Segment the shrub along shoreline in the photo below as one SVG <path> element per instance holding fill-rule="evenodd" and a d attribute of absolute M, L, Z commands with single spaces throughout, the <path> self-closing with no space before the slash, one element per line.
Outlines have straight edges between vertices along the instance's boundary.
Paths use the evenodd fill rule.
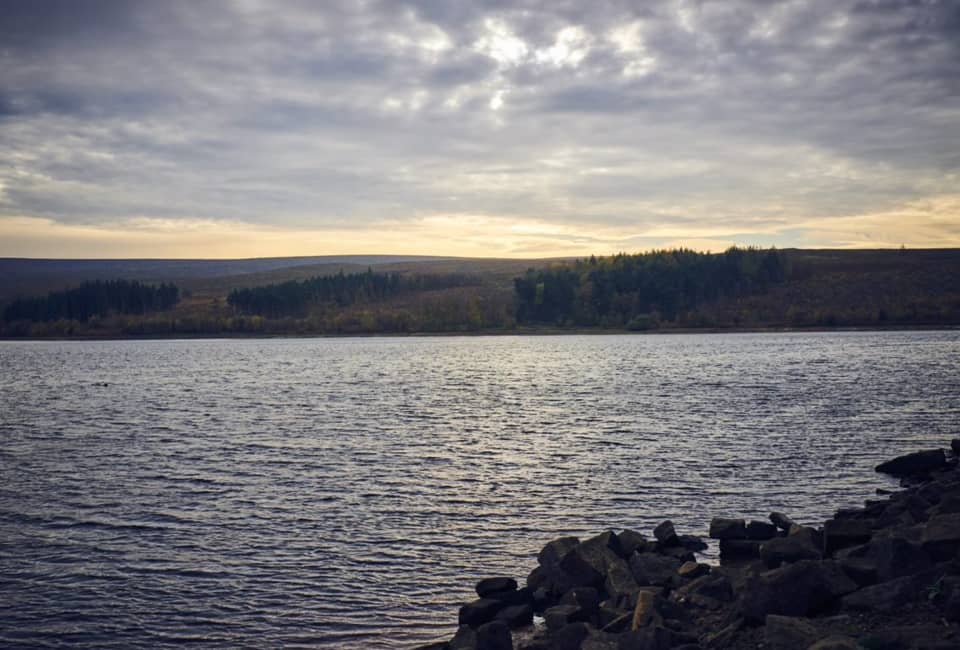
<path fill-rule="evenodd" d="M 459 629 L 452 639 L 423 646 L 419 650 L 705 650 L 760 648 L 790 650 L 943 650 L 960 648 L 960 439 L 956 439 L 949 450 L 931 449 L 902 456 L 877 466 L 876 471 L 899 477 L 902 489 L 866 502 L 863 508 L 841 509 L 819 527 L 799 525 L 782 513 L 771 513 L 768 522 L 716 517 L 710 523 L 710 537 L 719 541 L 721 563 L 718 567 L 697 561 L 695 553 L 707 547 L 702 539 L 677 533 L 672 522 L 664 521 L 648 536 L 632 530 L 606 531 L 584 541 L 571 536 L 553 540 L 542 549 L 522 588 L 512 576 L 494 576 L 476 584 L 477 599 L 459 608 Z"/>

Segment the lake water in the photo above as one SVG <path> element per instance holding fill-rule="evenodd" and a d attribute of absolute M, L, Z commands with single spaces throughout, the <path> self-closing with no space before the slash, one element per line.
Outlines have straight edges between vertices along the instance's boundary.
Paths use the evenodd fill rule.
<path fill-rule="evenodd" d="M 0 343 L 0 635 L 1 647 L 157 648 L 190 642 L 199 647 L 407 647 L 453 634 L 458 603 L 471 598 L 473 581 L 494 573 L 526 577 L 538 549 L 553 537 L 627 527 L 646 532 L 667 517 L 684 533 L 705 533 L 710 516 L 765 517 L 773 508 L 814 524 L 842 506 L 856 505 L 890 482 L 871 471 L 877 461 L 919 448 L 945 445 L 960 432 L 960 332 L 935 332 L 137 341 Z"/>

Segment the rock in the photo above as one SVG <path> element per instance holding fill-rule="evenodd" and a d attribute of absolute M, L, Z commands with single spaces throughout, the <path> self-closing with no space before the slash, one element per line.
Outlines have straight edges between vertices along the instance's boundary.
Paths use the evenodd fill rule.
<path fill-rule="evenodd" d="M 857 584 L 847 577 L 836 562 L 803 560 L 761 574 L 748 581 L 741 599 L 741 605 L 744 615 L 748 620 L 760 623 L 770 614 L 790 616 L 810 616 L 825 611 L 840 598 L 857 589 Z"/>
<path fill-rule="evenodd" d="M 956 633 L 941 625 L 928 624 L 926 625 L 912 625 L 888 627 L 878 631 L 873 631 L 858 640 L 862 647 L 880 650 L 899 650 L 907 648 L 921 650 L 956 650 L 960 645 L 960 641 L 955 637 Z"/>
<path fill-rule="evenodd" d="M 791 526 L 795 525 L 795 522 L 781 512 L 771 512 L 769 518 L 776 527 L 786 532 L 790 530 Z"/>
<path fill-rule="evenodd" d="M 825 522 L 823 532 L 824 555 L 831 556 L 835 550 L 857 545 L 869 541 L 873 533 L 871 525 L 874 520 L 860 519 L 833 519 Z"/>
<path fill-rule="evenodd" d="M 700 577 L 683 586 L 676 589 L 670 595 L 671 601 L 682 604 L 691 604 L 701 608 L 716 609 L 733 599 L 733 586 L 730 580 L 725 575 L 712 573 Z"/>
<path fill-rule="evenodd" d="M 629 630 L 632 624 L 634 613 L 632 612 L 626 612 L 612 620 L 603 627 L 601 631 L 617 634 Z"/>
<path fill-rule="evenodd" d="M 719 547 L 721 558 L 751 558 L 758 557 L 761 547 L 761 543 L 757 541 L 744 539 L 722 539 L 719 543 Z"/>
<path fill-rule="evenodd" d="M 744 619 L 738 619 L 720 630 L 716 632 L 706 634 L 701 641 L 701 645 L 709 650 L 719 650 L 728 647 L 744 625 Z"/>
<path fill-rule="evenodd" d="M 950 447 L 954 454 L 960 455 L 960 438 L 956 438 L 951 440 Z"/>
<path fill-rule="evenodd" d="M 660 524 L 654 529 L 653 533 L 656 540 L 665 546 L 670 546 L 677 545 L 679 542 L 674 525 L 669 519 Z"/>
<path fill-rule="evenodd" d="M 784 650 L 794 650 L 806 647 L 817 640 L 818 633 L 817 628 L 812 625 L 809 620 L 804 618 L 775 615 L 768 615 L 765 620 L 764 635 L 767 647 Z"/>
<path fill-rule="evenodd" d="M 584 640 L 590 636 L 592 629 L 586 622 L 574 622 L 564 626 L 556 631 L 552 637 L 551 650 L 579 650 Z"/>
<path fill-rule="evenodd" d="M 599 549 L 594 548 L 584 549 L 581 545 L 576 547 L 566 554 L 560 562 L 559 568 L 567 579 L 567 584 L 572 587 L 585 586 L 601 586 L 604 580 L 604 575 L 602 571 L 602 562 L 598 560 L 595 554 Z"/>
<path fill-rule="evenodd" d="M 640 587 L 636 581 L 632 572 L 629 566 L 625 561 L 619 559 L 619 562 L 608 567 L 607 575 L 603 586 L 609 596 L 619 602 L 627 602 L 632 603 Z"/>
<path fill-rule="evenodd" d="M 936 560 L 949 559 L 956 556 L 960 547 L 960 514 L 944 514 L 932 518 L 925 524 L 922 534 L 922 545 L 924 550 Z"/>
<path fill-rule="evenodd" d="M 854 572 L 873 569 L 876 578 L 871 582 L 883 582 L 902 576 L 915 574 L 930 568 L 932 564 L 930 557 L 919 545 L 899 536 L 879 536 L 864 545 L 839 552 L 841 565 L 845 570 L 852 564 Z"/>
<path fill-rule="evenodd" d="M 622 557 L 627 559 L 636 551 L 644 552 L 649 543 L 646 537 L 642 534 L 633 530 L 625 529 L 618 534 L 618 538 Z"/>
<path fill-rule="evenodd" d="M 708 548 L 708 544 L 698 537 L 694 535 L 678 535 L 678 539 L 682 547 L 688 551 L 697 552 L 703 551 Z"/>
<path fill-rule="evenodd" d="M 711 520 L 709 530 L 709 538 L 721 540 L 727 539 L 747 539 L 747 533 L 744 519 L 735 519 L 715 517 Z"/>
<path fill-rule="evenodd" d="M 492 620 L 497 612 L 503 607 L 503 603 L 495 600 L 482 598 L 464 605 L 459 609 L 459 624 L 476 627 Z"/>
<path fill-rule="evenodd" d="M 545 545 L 538 555 L 538 563 L 544 567 L 554 567 L 558 566 L 562 559 L 574 548 L 579 545 L 579 540 L 575 537 L 562 537 L 554 540 Z"/>
<path fill-rule="evenodd" d="M 527 604 L 520 604 L 506 607 L 497 613 L 494 620 L 499 620 L 505 623 L 511 628 L 522 627 L 533 623 L 533 609 L 531 605 Z"/>
<path fill-rule="evenodd" d="M 876 563 L 869 558 L 863 557 L 845 557 L 837 559 L 843 571 L 861 587 L 870 585 L 876 583 L 878 579 L 878 573 Z"/>
<path fill-rule="evenodd" d="M 681 565 L 677 571 L 677 574 L 682 578 L 693 579 L 709 573 L 710 569 L 709 565 L 698 563 L 694 561 L 689 561 Z"/>
<path fill-rule="evenodd" d="M 822 554 L 816 544 L 811 530 L 807 528 L 800 528 L 795 534 L 785 537 L 777 537 L 763 543 L 760 547 L 759 555 L 766 566 L 774 568 L 784 563 L 792 563 L 804 560 L 819 560 Z"/>
<path fill-rule="evenodd" d="M 594 613 L 598 610 L 600 602 L 600 596 L 597 589 L 589 587 L 582 587 L 569 590 L 563 596 L 560 601 L 560 605 L 575 605 L 589 615 Z"/>
<path fill-rule="evenodd" d="M 629 567 L 636 582 L 641 587 L 649 585 L 666 585 L 675 574 L 682 562 L 676 559 L 652 553 L 638 553 L 631 558 Z"/>
<path fill-rule="evenodd" d="M 750 521 L 746 526 L 746 533 L 748 539 L 760 541 L 765 541 L 774 538 L 777 534 L 777 527 L 770 523 L 759 521 Z"/>
<path fill-rule="evenodd" d="M 946 459 L 942 449 L 931 449 L 907 454 L 880 464 L 874 469 L 878 472 L 890 474 L 896 476 L 908 476 L 927 473 L 933 470 L 940 469 L 946 466 Z"/>
<path fill-rule="evenodd" d="M 518 589 L 490 592 L 485 597 L 489 599 L 500 601 L 506 605 L 528 604 L 533 602 L 533 597 L 532 590 L 529 586 Z"/>
<path fill-rule="evenodd" d="M 559 629 L 573 622 L 581 622 L 586 620 L 589 616 L 579 606 L 570 604 L 549 607 L 544 613 L 544 620 L 548 629 L 555 630 Z"/>
<path fill-rule="evenodd" d="M 842 602 L 844 608 L 857 611 L 871 611 L 885 613 L 893 613 L 899 610 L 908 603 L 918 600 L 921 596 L 922 591 L 936 580 L 936 576 L 925 572 L 911 576 L 905 576 L 860 589 L 843 597 Z"/>
<path fill-rule="evenodd" d="M 448 645 L 450 650 L 476 650 L 477 640 L 476 630 L 466 625 L 461 625 Z"/>
<path fill-rule="evenodd" d="M 655 596 L 652 592 L 646 591 L 642 591 L 638 593 L 637 602 L 633 615 L 631 626 L 631 630 L 637 630 L 647 625 L 657 617 L 657 613 L 654 607 Z"/>
<path fill-rule="evenodd" d="M 672 558 L 676 560 L 681 564 L 687 561 L 691 561 L 695 560 L 695 555 L 690 551 L 681 545 L 664 547 L 657 546 L 656 552 L 662 556 Z"/>
<path fill-rule="evenodd" d="M 513 650 L 513 646 L 511 634 L 508 625 L 501 621 L 493 621 L 480 626 L 477 630 L 476 635 L 476 650 Z"/>
<path fill-rule="evenodd" d="M 863 650 L 863 647 L 854 639 L 850 637 L 841 635 L 833 635 L 820 640 L 809 646 L 807 650 Z"/>
<path fill-rule="evenodd" d="M 484 579 L 478 582 L 475 589 L 480 598 L 488 598 L 492 594 L 498 592 L 512 591 L 516 590 L 518 586 L 515 579 L 507 577 L 494 577 Z"/>

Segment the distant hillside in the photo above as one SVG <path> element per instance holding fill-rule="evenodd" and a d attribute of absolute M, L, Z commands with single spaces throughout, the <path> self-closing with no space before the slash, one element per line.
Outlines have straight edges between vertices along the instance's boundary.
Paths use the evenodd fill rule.
<path fill-rule="evenodd" d="M 147 260 L 113 261 L 0 260 L 0 310 L 13 305 L 13 295 L 34 299 L 90 281 L 107 279 L 176 284 L 181 299 L 172 308 L 143 314 L 99 313 L 87 321 L 6 319 L 0 331 L 5 336 L 280 335 L 500 331 L 736 329 L 755 328 L 960 326 L 960 250 L 753 250 L 741 249 L 713 255 L 673 251 L 579 259 L 485 259 L 394 256 L 352 256 L 213 261 Z"/>
<path fill-rule="evenodd" d="M 172 281 L 190 282 L 207 279 L 267 273 L 301 267 L 334 266 L 356 266 L 362 268 L 373 265 L 442 260 L 450 258 L 421 256 L 363 255 L 261 258 L 228 260 L 180 259 L 54 259 L 0 258 L 0 300 L 20 295 L 29 295 L 74 287 L 85 281 L 122 279 L 161 283 Z"/>

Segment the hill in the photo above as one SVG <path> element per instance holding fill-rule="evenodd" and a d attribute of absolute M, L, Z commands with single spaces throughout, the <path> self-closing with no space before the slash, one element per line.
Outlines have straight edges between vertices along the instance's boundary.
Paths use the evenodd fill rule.
<path fill-rule="evenodd" d="M 39 296 L 96 281 L 125 280 L 146 283 L 176 283 L 180 299 L 172 309 L 146 314 L 102 313 L 86 321 L 7 322 L 2 325 L 5 336 L 276 335 L 437 332 L 655 329 L 662 331 L 703 328 L 960 326 L 960 249 L 884 250 L 736 249 L 716 256 L 678 250 L 585 259 L 489 259 L 389 256 L 360 256 L 218 260 L 0 260 L 0 310 L 10 306 L 16 296 Z M 284 308 L 262 298 L 270 292 L 301 296 Z M 331 283 L 319 279 L 341 275 L 348 294 L 330 289 Z M 236 301 L 237 291 L 259 288 L 257 300 Z"/>

